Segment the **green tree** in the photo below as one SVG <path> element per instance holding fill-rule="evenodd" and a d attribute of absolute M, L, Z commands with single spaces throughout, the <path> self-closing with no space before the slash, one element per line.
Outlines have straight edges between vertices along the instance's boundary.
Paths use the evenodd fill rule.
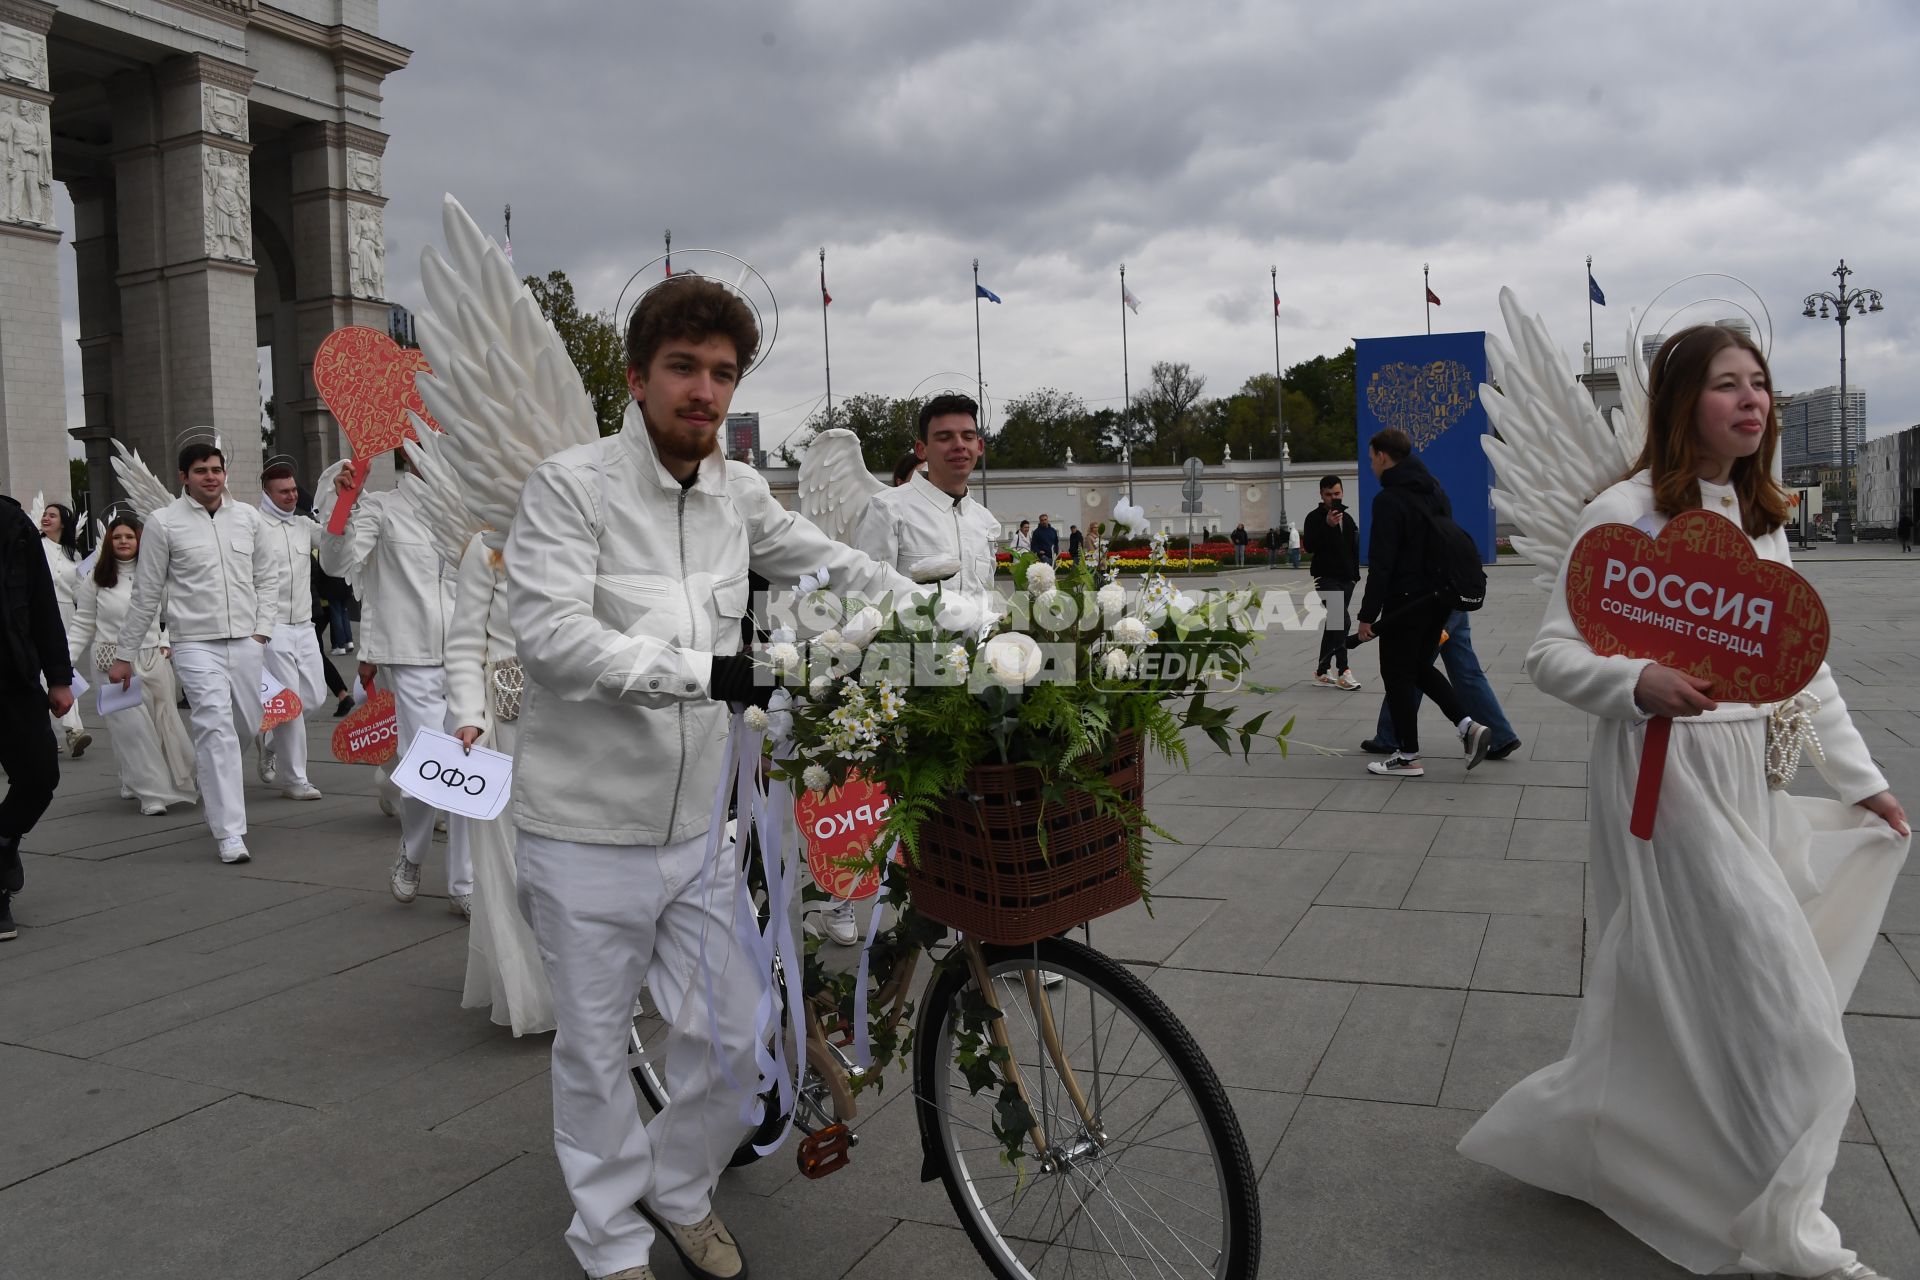
<path fill-rule="evenodd" d="M 1319 356 L 1291 367 L 1285 373 L 1285 383 L 1289 390 L 1298 389 L 1312 405 L 1317 434 L 1309 438 L 1297 438 L 1290 424 L 1288 434 L 1290 456 L 1304 461 L 1355 458 L 1358 450 L 1356 418 L 1355 349 L 1349 346 L 1337 356 Z"/>
<path fill-rule="evenodd" d="M 1205 444 L 1199 407 L 1205 386 L 1205 376 L 1195 374 L 1186 362 L 1158 361 L 1152 367 L 1148 386 L 1135 396 L 1133 410 L 1142 427 L 1135 449 L 1135 463 L 1176 463 Z"/>
<path fill-rule="evenodd" d="M 528 276 L 524 281 L 546 318 L 552 323 L 591 400 L 601 436 L 610 435 L 619 430 L 629 398 L 622 338 L 608 314 L 582 312 L 568 276 L 556 269 L 543 278 Z"/>
<path fill-rule="evenodd" d="M 994 467 L 1019 468 L 1044 468 L 1064 465 L 1069 451 L 1077 462 L 1102 462 L 1118 460 L 1117 444 L 1108 435 L 1108 422 L 1090 411 L 1081 397 L 1052 388 L 1041 388 L 1008 404 L 987 462 Z"/>
<path fill-rule="evenodd" d="M 809 416 L 799 432 L 776 452 L 787 465 L 797 465 L 814 437 L 831 426 L 851 430 L 861 442 L 863 458 L 870 470 L 889 475 L 900 454 L 912 451 L 917 435 L 917 420 L 921 401 L 914 399 L 898 399 L 874 393 L 865 393 L 837 402 L 829 422 L 824 408 Z"/>

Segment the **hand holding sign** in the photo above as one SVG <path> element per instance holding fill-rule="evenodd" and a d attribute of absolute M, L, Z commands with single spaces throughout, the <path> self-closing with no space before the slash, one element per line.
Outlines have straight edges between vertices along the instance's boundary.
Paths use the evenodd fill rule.
<path fill-rule="evenodd" d="M 343 763 L 377 765 L 386 764 L 394 757 L 397 737 L 397 714 L 394 695 L 388 690 L 378 690 L 336 726 L 331 740 L 334 757 Z"/>
<path fill-rule="evenodd" d="M 880 890 L 879 872 L 848 864 L 867 858 L 885 822 L 890 803 L 884 786 L 852 772 L 844 785 L 825 794 L 802 790 L 795 803 L 795 818 L 806 844 L 809 870 L 817 886 L 834 898 L 855 901 L 871 898 Z"/>
<path fill-rule="evenodd" d="M 1575 626 L 1595 653 L 1650 659 L 1673 675 L 1648 676 L 1645 709 L 1656 713 L 1648 725 L 1630 830 L 1639 839 L 1650 839 L 1673 714 L 1692 715 L 1711 708 L 1714 700 L 1772 704 L 1792 697 L 1811 681 L 1825 658 L 1830 638 L 1830 622 L 1816 590 L 1790 566 L 1759 559 L 1743 529 L 1718 514 L 1696 509 L 1674 517 L 1656 539 L 1623 523 L 1599 525 L 1580 539 L 1568 560 L 1567 601 Z"/>
<path fill-rule="evenodd" d="M 512 757 L 486 748 L 467 749 L 458 738 L 437 731 L 421 729 L 391 776 L 400 790 L 441 810 L 482 821 L 496 818 L 505 805 L 511 788 Z"/>

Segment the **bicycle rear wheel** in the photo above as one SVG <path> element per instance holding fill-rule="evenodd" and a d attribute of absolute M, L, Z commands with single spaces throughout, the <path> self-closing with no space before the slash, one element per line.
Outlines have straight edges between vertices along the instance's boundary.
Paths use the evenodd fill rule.
<path fill-rule="evenodd" d="M 1103 1275 L 1252 1280 L 1259 1272 L 1261 1220 L 1253 1169 L 1236 1116 L 1217 1078 L 1190 1035 L 1155 994 L 1130 971 L 1082 944 L 1055 937 L 1030 948 L 985 947 L 985 959 L 1032 1108 L 1046 1134 L 1047 1151 L 1035 1152 L 1029 1137 L 1019 1170 L 1005 1164 L 993 1126 L 997 1090 L 972 1094 L 956 1060 L 959 1000 L 975 982 L 963 965 L 948 966 L 936 980 L 922 1008 L 915 1053 L 916 1106 L 927 1151 L 970 1238 L 996 1276 L 1006 1280 Z M 1041 1009 L 1032 1004 L 1024 975 L 1036 970 L 1060 974 L 1067 981 L 1041 991 Z M 1048 1048 L 1047 1021 L 1066 1071 Z"/>

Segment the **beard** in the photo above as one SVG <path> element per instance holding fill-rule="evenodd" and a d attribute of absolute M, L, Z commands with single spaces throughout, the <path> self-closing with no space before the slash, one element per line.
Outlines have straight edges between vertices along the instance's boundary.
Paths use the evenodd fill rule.
<path fill-rule="evenodd" d="M 676 416 L 670 416 L 664 425 L 656 420 L 643 402 L 640 407 L 649 435 L 662 459 L 686 463 L 700 463 L 713 452 L 717 443 L 718 424 L 703 430 L 696 429 Z"/>

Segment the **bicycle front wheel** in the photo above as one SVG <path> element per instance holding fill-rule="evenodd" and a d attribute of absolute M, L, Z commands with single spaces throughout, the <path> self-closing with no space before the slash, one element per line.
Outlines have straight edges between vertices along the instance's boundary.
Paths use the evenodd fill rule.
<path fill-rule="evenodd" d="M 958 1062 L 961 1003 L 976 982 L 964 966 L 949 965 L 937 979 L 922 1010 L 915 1055 L 916 1102 L 924 1141 L 965 1229 L 994 1274 L 1005 1280 L 1101 1275 L 1253 1280 L 1259 1269 L 1261 1220 L 1254 1174 L 1237 1118 L 1215 1074 L 1185 1028 L 1132 972 L 1082 944 L 1055 937 L 1030 948 L 984 947 L 985 960 L 1019 1073 L 1046 1144 L 1041 1151 L 1027 1138 L 1019 1168 L 1007 1164 L 993 1126 L 999 1091 L 972 1092 Z M 1064 980 L 1031 996 L 1028 975 L 1058 974 Z"/>

